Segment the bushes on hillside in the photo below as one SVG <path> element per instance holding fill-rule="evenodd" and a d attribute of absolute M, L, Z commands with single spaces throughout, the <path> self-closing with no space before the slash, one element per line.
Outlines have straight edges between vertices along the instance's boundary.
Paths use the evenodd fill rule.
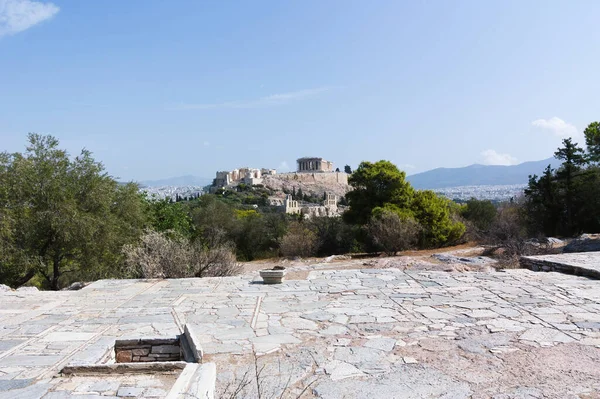
<path fill-rule="evenodd" d="M 385 211 L 378 216 L 373 217 L 367 226 L 367 230 L 375 245 L 381 250 L 389 255 L 393 255 L 397 252 L 411 248 L 415 246 L 421 233 L 421 227 L 419 223 L 411 218 L 400 218 L 395 212 Z"/>
<path fill-rule="evenodd" d="M 600 167 L 598 163 L 600 159 L 600 125 L 597 121 L 589 125 L 585 132 L 587 148 L 585 151 L 570 139 L 563 140 L 563 146 L 556 151 L 555 157 L 563 161 L 562 165 L 555 170 L 548 166 L 541 176 L 531 176 L 525 192 L 525 198 L 526 220 L 530 233 L 535 234 L 539 233 L 549 236 L 576 236 L 582 233 L 595 233 L 600 232 Z"/>
<path fill-rule="evenodd" d="M 193 243 L 186 238 L 175 233 L 169 234 L 149 230 L 141 237 L 139 245 L 124 245 L 123 252 L 125 256 L 126 274 L 133 277 L 152 278 L 171 278 L 227 276 L 235 274 L 240 270 L 231 247 L 223 244 L 213 248 L 207 248 L 198 242 Z"/>
<path fill-rule="evenodd" d="M 317 246 L 317 238 L 315 233 L 308 228 L 307 228 L 305 224 L 300 222 L 293 222 L 289 224 L 287 233 L 280 239 L 280 252 L 282 256 L 289 257 L 296 257 L 294 256 L 307 257 L 313 256 L 316 254 Z"/>
<path fill-rule="evenodd" d="M 350 208 L 343 216 L 347 222 L 358 225 L 366 225 L 373 217 L 377 217 L 383 212 L 392 212 L 397 214 L 400 219 L 412 218 L 420 224 L 419 246 L 423 248 L 449 245 L 458 241 L 465 232 L 465 226 L 453 216 L 458 213 L 458 207 L 450 201 L 428 190 L 416 191 L 405 179 L 405 174 L 389 161 L 379 161 L 375 163 L 362 162 L 350 177 L 349 182 L 354 189 L 346 195 Z"/>

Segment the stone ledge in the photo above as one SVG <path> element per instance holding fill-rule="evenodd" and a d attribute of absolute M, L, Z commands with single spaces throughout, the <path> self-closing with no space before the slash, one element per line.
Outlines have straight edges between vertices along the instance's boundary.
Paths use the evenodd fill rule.
<path fill-rule="evenodd" d="M 129 373 L 144 373 L 167 372 L 179 371 L 184 369 L 188 363 L 181 361 L 173 361 L 171 362 L 157 362 L 135 363 L 122 363 L 91 365 L 76 365 L 64 367 L 60 372 L 64 375 L 83 375 L 106 374 L 112 374 L 116 373 L 120 374 Z"/>
<path fill-rule="evenodd" d="M 600 279 L 600 252 L 588 252 L 584 253 L 575 253 L 551 255 L 531 256 L 524 256 L 520 258 L 520 263 L 521 267 L 536 271 L 556 272 L 587 277 L 595 279 Z"/>

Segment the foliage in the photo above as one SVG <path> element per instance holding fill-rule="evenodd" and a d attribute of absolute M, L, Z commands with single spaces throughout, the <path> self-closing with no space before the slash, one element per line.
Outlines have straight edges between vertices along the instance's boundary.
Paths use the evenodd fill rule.
<path fill-rule="evenodd" d="M 188 237 L 193 234 L 193 228 L 192 219 L 187 208 L 180 202 L 171 202 L 169 198 L 161 199 L 152 198 L 146 199 L 148 216 L 150 223 L 154 230 L 161 232 L 173 231 L 184 236 Z"/>
<path fill-rule="evenodd" d="M 588 125 L 584 131 L 589 160 L 596 163 L 600 163 L 600 122 L 593 122 Z"/>
<path fill-rule="evenodd" d="M 420 247 L 432 247 L 446 245 L 456 241 L 465 233 L 465 226 L 453 216 L 458 210 L 451 201 L 437 195 L 431 191 L 415 191 L 405 179 L 405 174 L 389 161 L 380 161 L 375 163 L 365 162 L 361 163 L 359 167 L 350 177 L 349 182 L 354 188 L 346 195 L 350 208 L 344 215 L 345 220 L 352 224 L 364 225 L 368 223 L 372 217 L 381 217 L 382 213 L 391 212 L 396 213 L 400 219 L 415 219 L 421 226 L 419 241 Z"/>
<path fill-rule="evenodd" d="M 466 228 L 463 224 L 452 217 L 453 207 L 453 203 L 449 200 L 439 196 L 432 191 L 428 190 L 417 191 L 414 197 L 412 207 L 414 218 L 418 221 L 422 228 L 419 240 L 420 247 L 437 247 L 457 242 L 465 232 Z"/>
<path fill-rule="evenodd" d="M 357 228 L 344 222 L 341 218 L 323 217 L 315 217 L 306 221 L 307 226 L 316 235 L 316 251 L 315 255 L 320 256 L 325 256 L 337 254 L 344 254 L 357 251 L 359 244 L 357 241 Z"/>
<path fill-rule="evenodd" d="M 280 240 L 280 254 L 286 257 L 295 257 L 293 256 L 307 257 L 314 256 L 317 248 L 317 235 L 301 222 L 291 222 L 285 235 Z"/>
<path fill-rule="evenodd" d="M 2 212 L 3 230 L 2 277 L 4 282 L 12 286 L 23 284 L 36 275 L 43 276 L 45 286 L 55 290 L 77 278 L 91 279 L 115 275 L 116 266 L 120 261 L 120 249 L 123 245 L 136 239 L 142 230 L 146 219 L 143 202 L 134 184 L 120 185 L 111 177 L 105 173 L 103 165 L 95 161 L 89 151 L 83 150 L 80 155 L 72 159 L 67 152 L 58 148 L 59 142 L 54 137 L 30 134 L 26 153 L 3 154 L 0 158 L 0 208 Z"/>
<path fill-rule="evenodd" d="M 476 198 L 472 198 L 467 201 L 465 205 L 461 210 L 461 216 L 472 223 L 478 230 L 483 231 L 487 230 L 495 220 L 497 212 L 496 206 L 489 200 L 477 200 Z"/>
<path fill-rule="evenodd" d="M 352 174 L 352 170 L 350 166 L 349 165 L 345 165 L 344 170 L 344 172 L 348 174 Z"/>
<path fill-rule="evenodd" d="M 367 227 L 369 233 L 373 240 L 374 244 L 388 255 L 395 255 L 396 252 L 408 249 L 414 246 L 417 242 L 421 231 L 421 227 L 418 222 L 411 218 L 401 218 L 396 212 L 384 211 L 376 217 L 373 217 Z"/>
<path fill-rule="evenodd" d="M 177 233 L 168 234 L 149 230 L 141 238 L 137 245 L 128 244 L 123 247 L 127 274 L 134 277 L 151 278 L 181 278 L 192 277 L 225 276 L 236 274 L 239 270 L 239 266 L 236 262 L 235 255 L 229 246 L 220 246 L 213 248 L 206 248 L 198 242 L 192 243 L 185 237 Z"/>
<path fill-rule="evenodd" d="M 400 171 L 392 162 L 382 160 L 375 163 L 367 162 L 362 162 L 349 178 L 349 184 L 354 188 L 345 195 L 350 208 L 344 215 L 344 219 L 350 223 L 364 225 L 369 222 L 374 208 L 393 208 L 397 210 L 409 209 L 415 192 L 405 178 L 405 173 Z"/>
<path fill-rule="evenodd" d="M 549 165 L 541 176 L 530 176 L 529 183 L 525 191 L 525 199 L 526 221 L 530 234 L 543 234 L 547 236 L 569 236 L 578 235 L 584 232 L 591 233 L 600 232 L 600 168 L 593 163 L 595 150 L 594 133 L 597 126 L 596 121 L 586 128 L 587 153 L 570 139 L 563 140 L 563 146 L 556 151 L 555 156 L 563 161 L 562 165 L 556 170 L 551 169 Z"/>

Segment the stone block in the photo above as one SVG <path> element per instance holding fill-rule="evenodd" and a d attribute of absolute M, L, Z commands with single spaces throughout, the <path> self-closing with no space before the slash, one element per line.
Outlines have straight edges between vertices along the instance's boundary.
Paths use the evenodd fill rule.
<path fill-rule="evenodd" d="M 154 354 L 179 354 L 180 352 L 180 348 L 177 344 L 177 346 L 173 345 L 160 345 L 156 346 L 152 346 L 151 353 Z"/>
<path fill-rule="evenodd" d="M 132 360 L 132 351 L 128 350 L 121 350 L 116 352 L 116 362 L 119 363 L 124 363 L 131 362 Z"/>
<path fill-rule="evenodd" d="M 149 347 L 147 348 L 142 348 L 132 349 L 131 351 L 134 356 L 145 356 L 149 354 L 151 348 Z"/>

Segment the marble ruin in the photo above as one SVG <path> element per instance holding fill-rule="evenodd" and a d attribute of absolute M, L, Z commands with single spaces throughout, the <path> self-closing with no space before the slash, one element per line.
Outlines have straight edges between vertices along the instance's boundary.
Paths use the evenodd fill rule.
<path fill-rule="evenodd" d="M 263 176 L 276 174 L 276 169 L 261 168 L 263 169 L 243 167 L 229 171 L 220 171 L 216 172 L 216 177 L 213 182 L 213 187 L 220 188 L 243 183 L 249 185 L 255 185 L 262 184 L 263 180 L 262 181 Z"/>
<path fill-rule="evenodd" d="M 303 202 L 303 203 L 296 200 L 293 200 L 292 195 L 288 194 L 283 203 L 283 209 L 286 214 L 303 214 L 306 218 L 317 217 L 332 217 L 341 216 L 341 212 L 338 208 L 338 197 L 335 195 L 330 193 L 326 193 L 326 197 L 321 205 L 317 204 Z"/>
<path fill-rule="evenodd" d="M 216 176 L 213 182 L 213 187 L 218 188 L 233 186 L 242 183 L 250 185 L 254 185 L 263 184 L 263 176 L 273 176 L 277 175 L 276 169 L 256 168 L 243 167 L 229 171 L 220 171 L 216 172 Z M 333 162 L 324 160 L 323 158 L 313 157 L 306 157 L 297 159 L 297 172 L 285 173 L 279 175 L 290 175 L 298 173 L 335 173 L 333 166 Z M 346 182 L 347 185 L 347 177 Z"/>
<path fill-rule="evenodd" d="M 305 157 L 297 159 L 297 170 L 299 173 L 303 173 L 310 172 L 308 173 L 321 172 L 333 172 L 333 162 L 327 161 L 322 158 L 312 157 Z"/>

